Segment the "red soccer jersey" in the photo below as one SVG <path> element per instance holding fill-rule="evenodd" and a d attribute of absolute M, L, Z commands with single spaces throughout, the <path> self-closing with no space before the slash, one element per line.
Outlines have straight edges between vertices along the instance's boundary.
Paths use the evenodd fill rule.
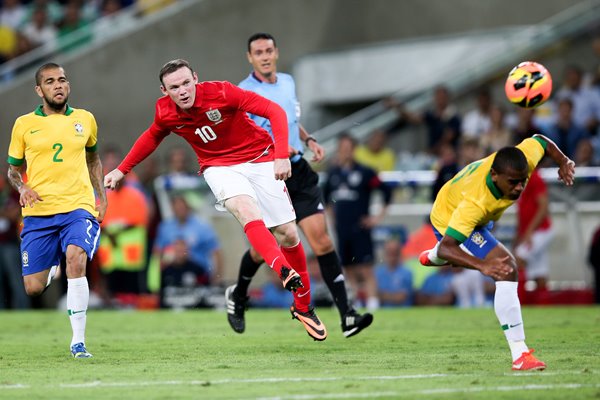
<path fill-rule="evenodd" d="M 275 158 L 288 158 L 288 141 L 287 120 L 285 112 L 279 105 L 255 93 L 241 89 L 228 82 L 212 81 L 197 84 L 195 102 L 189 112 L 184 112 L 167 96 L 162 97 L 156 101 L 154 122 L 138 139 L 118 168 L 122 172 L 126 174 L 155 150 L 162 140 L 172 132 L 180 136 L 190 144 L 196 153 L 201 171 L 211 166 L 222 166 L 233 165 L 256 160 L 271 161 Z M 275 144 L 267 131 L 259 127 L 248 117 L 247 112 L 264 117 L 270 120 L 275 140 Z"/>
<path fill-rule="evenodd" d="M 518 235 L 522 235 L 531 223 L 533 218 L 537 211 L 538 207 L 537 198 L 541 195 L 547 195 L 547 186 L 540 176 L 537 170 L 534 170 L 531 175 L 524 190 L 521 194 L 517 202 L 518 208 L 518 216 L 519 222 L 518 231 Z M 551 225 L 551 221 L 549 216 L 546 216 L 536 230 L 547 230 Z"/>

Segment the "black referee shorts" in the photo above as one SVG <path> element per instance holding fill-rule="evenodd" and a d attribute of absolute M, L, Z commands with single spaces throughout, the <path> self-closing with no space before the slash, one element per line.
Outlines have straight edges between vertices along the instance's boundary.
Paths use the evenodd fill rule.
<path fill-rule="evenodd" d="M 285 181 L 292 203 L 296 213 L 296 223 L 305 218 L 314 214 L 323 212 L 324 208 L 322 198 L 322 193 L 318 183 L 319 178 L 317 173 L 313 171 L 309 163 L 303 157 L 300 160 L 291 164 L 292 168 L 292 176 Z"/>

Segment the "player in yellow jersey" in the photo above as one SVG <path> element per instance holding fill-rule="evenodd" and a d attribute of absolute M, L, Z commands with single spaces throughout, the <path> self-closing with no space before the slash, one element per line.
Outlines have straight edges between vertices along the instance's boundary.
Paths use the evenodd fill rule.
<path fill-rule="evenodd" d="M 520 303 L 517 294 L 517 267 L 514 256 L 490 233 L 491 225 L 500 218 L 505 210 L 519 198 L 532 172 L 545 154 L 559 165 L 558 178 L 568 186 L 574 183 L 575 163 L 563 154 L 559 148 L 548 138 L 537 134 L 514 147 L 506 147 L 487 157 L 468 165 L 442 187 L 435 200 L 430 217 L 439 242 L 434 248 L 421 254 L 420 260 L 423 265 L 430 266 L 453 265 L 478 270 L 496 281 L 494 305 L 495 312 L 509 344 L 513 361 L 512 370 L 543 370 L 547 365 L 532 355 L 533 351 L 526 346 Z"/>
<path fill-rule="evenodd" d="M 67 291 L 67 306 L 73 333 L 71 344 L 71 352 L 74 358 L 88 358 L 92 356 L 85 348 L 86 316 L 89 298 L 89 290 L 86 274 L 86 263 L 95 253 L 100 233 L 99 223 L 104 216 L 107 206 L 106 196 L 102 181 L 102 166 L 97 151 L 97 126 L 94 116 L 88 111 L 72 108 L 67 104 L 71 88 L 62 67 L 52 62 L 39 67 L 35 75 L 35 91 L 42 100 L 42 104 L 32 112 L 16 119 L 13 129 L 8 154 L 9 170 L 8 174 L 11 184 L 19 191 L 23 217 L 21 252 L 23 277 L 26 293 L 31 296 L 40 295 L 50 283 L 64 254 L 66 259 Z M 22 178 L 26 164 L 27 182 Z"/>

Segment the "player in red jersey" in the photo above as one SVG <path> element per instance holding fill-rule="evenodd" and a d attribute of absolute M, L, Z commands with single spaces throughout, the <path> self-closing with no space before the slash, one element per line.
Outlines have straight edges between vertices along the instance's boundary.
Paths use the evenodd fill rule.
<path fill-rule="evenodd" d="M 310 304 L 310 286 L 304 250 L 300 241 L 295 222 L 296 216 L 283 181 L 292 175 L 288 152 L 287 116 L 279 105 L 252 92 L 243 90 L 228 82 L 209 81 L 198 83 L 198 77 L 186 60 L 176 59 L 165 64 L 159 72 L 160 88 L 165 96 L 156 102 L 154 122 L 138 139 L 120 165 L 104 177 L 104 186 L 114 188 L 127 173 L 156 149 L 162 140 L 172 132 L 180 136 L 191 145 L 197 156 L 200 169 L 217 200 L 217 209 L 229 211 L 242 225 L 250 243 L 280 277 L 284 287 L 294 293 L 295 306 L 303 318 L 300 319 L 310 336 L 317 340 L 324 340 L 327 335 L 326 329 L 317 316 Z M 266 130 L 259 127 L 250 120 L 247 113 L 263 116 L 271 121 L 274 141 Z"/>

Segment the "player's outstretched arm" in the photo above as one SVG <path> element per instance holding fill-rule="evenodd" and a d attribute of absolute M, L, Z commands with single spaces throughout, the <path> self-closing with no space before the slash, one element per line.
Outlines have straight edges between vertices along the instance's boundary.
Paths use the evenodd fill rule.
<path fill-rule="evenodd" d="M 90 178 L 95 194 L 99 201 L 96 209 L 99 213 L 96 218 L 98 222 L 102 222 L 108 205 L 106 194 L 102 181 L 102 164 L 98 152 L 86 152 L 86 160 Z"/>
<path fill-rule="evenodd" d="M 118 184 L 125 176 L 118 168 L 115 168 L 115 169 L 108 173 L 104 178 L 104 187 L 109 188 L 113 191 Z"/>
<path fill-rule="evenodd" d="M 558 173 L 559 177 L 558 179 L 568 186 L 572 186 L 574 182 L 575 172 L 575 162 L 567 157 L 553 141 L 545 136 L 537 133 L 534 137 L 539 137 L 547 142 L 546 150 L 546 154 L 559 166 Z"/>
<path fill-rule="evenodd" d="M 8 176 L 9 181 L 12 186 L 19 192 L 20 196 L 19 202 L 22 208 L 27 206 L 32 207 L 39 201 L 43 201 L 37 192 L 32 189 L 23 181 L 21 171 L 23 167 L 19 166 L 9 165 Z"/>

